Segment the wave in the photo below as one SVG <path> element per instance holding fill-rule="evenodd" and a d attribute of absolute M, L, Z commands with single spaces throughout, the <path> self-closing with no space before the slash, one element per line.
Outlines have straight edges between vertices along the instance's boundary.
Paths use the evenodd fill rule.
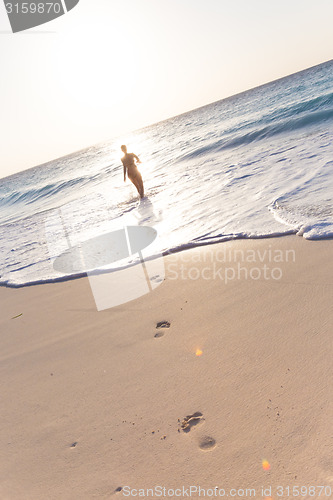
<path fill-rule="evenodd" d="M 247 234 L 248 233 L 223 234 L 219 234 L 215 236 L 204 236 L 195 238 L 189 242 L 174 246 L 145 258 L 145 262 L 157 259 L 168 255 L 177 253 L 185 250 L 216 244 L 233 240 L 270 238 L 286 236 L 296 234 L 296 231 L 292 229 L 287 229 L 284 231 L 276 231 L 269 233 Z M 81 271 L 70 274 L 65 274 L 61 276 L 42 278 L 24 282 L 25 281 L 16 282 L 13 280 L 0 278 L 0 287 L 19 288 L 30 286 L 69 281 L 87 276 L 87 271 Z M 111 269 L 102 268 L 90 269 L 88 274 L 107 274 L 111 272 L 114 272 L 138 265 L 139 261 L 134 262 L 130 262 L 119 267 Z M 37 263 L 34 263 L 19 269 L 22 269 L 35 265 Z"/>
<path fill-rule="evenodd" d="M 13 191 L 6 195 L 0 198 L 0 207 L 3 207 L 21 203 L 27 205 L 34 203 L 41 200 L 53 197 L 61 192 L 65 189 L 69 189 L 74 187 L 83 186 L 95 179 L 96 175 L 91 177 L 86 176 L 82 177 L 77 177 L 73 179 L 65 180 L 49 184 L 33 189 Z"/>
<path fill-rule="evenodd" d="M 281 120 L 276 123 L 252 130 L 236 136 L 228 136 L 210 143 L 205 146 L 196 149 L 180 158 L 180 161 L 188 160 L 212 153 L 218 153 L 231 148 L 246 146 L 252 143 L 276 136 L 285 133 L 291 133 L 307 127 L 321 124 L 332 119 L 333 119 L 333 108 L 321 111 L 313 112 L 307 115 L 299 117 L 292 117 L 289 119 Z"/>
<path fill-rule="evenodd" d="M 306 239 L 314 240 L 321 239 L 331 239 L 333 236 L 333 204 L 328 202 L 326 204 L 315 205 L 317 204 L 293 203 L 291 199 L 288 204 L 286 197 L 281 197 L 273 202 L 270 209 L 276 220 L 293 229 L 298 236 L 302 236 Z"/>
<path fill-rule="evenodd" d="M 297 115 L 305 112 L 309 112 L 316 111 L 322 108 L 327 108 L 333 105 L 333 91 L 332 93 L 324 94 L 320 96 L 313 98 L 279 110 L 281 114 L 284 113 L 290 116 Z"/>
<path fill-rule="evenodd" d="M 292 102 L 288 105 L 276 107 L 272 102 L 268 100 L 265 107 L 268 112 L 261 111 L 259 118 L 257 115 L 257 111 L 252 114 L 253 118 L 249 117 L 248 120 L 243 120 L 242 124 L 232 127 L 224 132 L 229 134 L 234 133 L 247 128 L 256 128 L 262 125 L 267 125 L 273 122 L 290 119 L 288 118 L 295 119 L 299 116 L 304 116 L 305 113 L 312 113 L 318 111 L 332 111 L 333 103 L 333 93 L 327 93 L 314 98 L 309 98 L 299 102 Z"/>

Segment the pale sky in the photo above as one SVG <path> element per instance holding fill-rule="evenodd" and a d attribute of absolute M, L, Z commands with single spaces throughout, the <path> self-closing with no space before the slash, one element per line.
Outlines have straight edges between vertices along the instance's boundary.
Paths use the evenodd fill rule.
<path fill-rule="evenodd" d="M 1 149 L 0 178 L 58 157 L 193 109 L 245 90 L 329 60 L 333 58 L 333 0 L 83 0 L 68 14 L 35 29 L 15 34 L 9 33 L 9 23 L 1 0 L 0 5 L 0 46 L 1 68 L 0 91 L 1 106 L 0 117 Z"/>

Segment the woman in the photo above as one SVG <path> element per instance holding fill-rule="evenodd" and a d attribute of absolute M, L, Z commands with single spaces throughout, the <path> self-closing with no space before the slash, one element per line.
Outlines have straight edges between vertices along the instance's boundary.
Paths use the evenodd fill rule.
<path fill-rule="evenodd" d="M 125 155 L 121 159 L 123 164 L 124 172 L 124 182 L 126 182 L 126 170 L 128 177 L 137 189 L 141 199 L 144 197 L 144 189 L 143 184 L 142 177 L 139 171 L 135 162 L 140 163 L 142 162 L 139 159 L 135 154 L 127 152 L 127 146 L 122 144 L 121 149 Z"/>

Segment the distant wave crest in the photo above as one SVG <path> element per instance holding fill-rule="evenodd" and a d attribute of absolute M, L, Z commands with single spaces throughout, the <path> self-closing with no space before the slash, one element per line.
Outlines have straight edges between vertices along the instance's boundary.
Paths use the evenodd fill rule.
<path fill-rule="evenodd" d="M 88 183 L 91 179 L 84 177 L 78 177 L 74 179 L 64 180 L 42 186 L 37 188 L 24 190 L 24 189 L 16 191 L 15 190 L 4 196 L 0 200 L 0 207 L 8 206 L 22 203 L 26 205 L 39 201 L 43 199 L 50 198 L 66 189 L 74 187 Z"/>
<path fill-rule="evenodd" d="M 283 108 L 273 109 L 270 113 L 265 115 L 256 121 L 250 121 L 243 126 L 236 128 L 228 129 L 222 132 L 222 137 L 190 152 L 182 157 L 181 160 L 186 160 L 193 159 L 212 152 L 216 153 L 227 149 L 240 147 L 248 145 L 254 142 L 273 137 L 280 134 L 293 132 L 304 128 L 314 126 L 333 119 L 333 92 L 322 96 L 299 103 Z"/>

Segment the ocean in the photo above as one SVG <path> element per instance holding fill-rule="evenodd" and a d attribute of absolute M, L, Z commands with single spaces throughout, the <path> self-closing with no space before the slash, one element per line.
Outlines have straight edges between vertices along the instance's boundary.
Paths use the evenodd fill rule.
<path fill-rule="evenodd" d="M 308 239 L 333 238 L 333 146 L 333 60 L 325 63 L 134 132 L 97 145 L 0 180 L 0 285 L 15 287 L 75 278 L 93 269 L 81 269 L 65 272 L 54 269 L 55 258 L 70 247 L 79 246 L 95 237 L 107 234 L 124 226 L 149 226 L 155 229 L 157 236 L 150 248 L 150 257 L 196 246 L 240 238 L 260 238 L 295 234 Z M 123 184 L 120 144 L 127 144 L 129 151 L 137 154 L 143 163 L 139 166 L 144 180 L 146 198 L 140 201 L 134 187 L 129 181 Z M 103 268 L 116 269 L 135 262 L 136 256 L 110 263 Z M 98 254 L 90 263 L 99 269 Z"/>

